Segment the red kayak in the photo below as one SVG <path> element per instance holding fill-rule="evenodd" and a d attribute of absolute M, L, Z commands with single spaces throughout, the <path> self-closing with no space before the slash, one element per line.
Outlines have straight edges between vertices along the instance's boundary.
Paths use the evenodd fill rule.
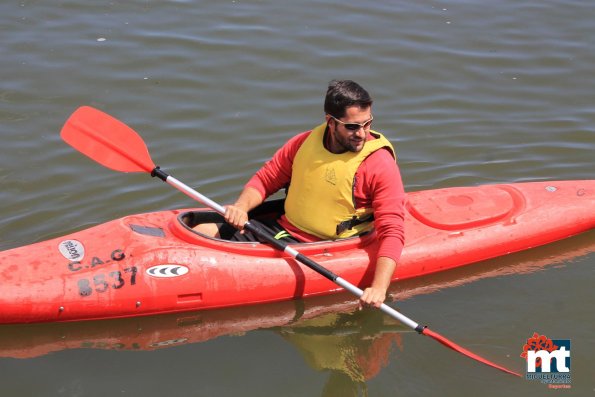
<path fill-rule="evenodd" d="M 332 293 L 340 289 L 336 284 L 298 262 L 291 256 L 267 244 L 223 241 L 202 236 L 191 230 L 197 223 L 214 221 L 221 216 L 211 209 L 165 211 L 128 216 L 59 238 L 0 252 L 0 323 L 48 322 L 114 318 L 219 308 L 285 300 Z M 393 279 L 404 280 L 469 264 L 556 241 L 595 228 L 595 180 L 506 184 L 439 189 L 408 193 L 406 205 L 406 246 Z M 372 232 L 364 236 L 335 241 L 292 245 L 302 253 L 353 284 L 363 287 L 371 281 L 377 237 Z M 280 204 L 270 201 L 253 213 L 256 218 L 274 214 Z"/>
<path fill-rule="evenodd" d="M 320 328 L 321 318 L 332 316 L 342 316 L 357 317 L 357 302 L 346 292 L 301 300 L 285 301 L 268 304 L 236 307 L 222 309 L 118 319 L 112 320 L 4 325 L 0 327 L 0 357 L 25 358 L 39 357 L 53 352 L 81 348 L 138 351 L 147 351 L 203 342 L 227 335 L 239 335 L 256 330 L 269 329 L 296 332 L 308 325 L 308 332 L 318 339 L 330 335 L 349 335 L 364 330 L 362 337 L 369 338 L 373 333 L 389 331 L 393 334 L 408 330 L 393 321 L 387 316 L 383 316 L 381 331 L 376 329 L 377 321 L 370 326 L 366 320 L 353 330 L 353 322 L 334 322 L 331 328 Z M 573 238 L 478 265 L 462 267 L 454 271 L 435 274 L 430 280 L 417 278 L 393 284 L 389 290 L 389 295 L 400 301 L 422 294 L 430 293 L 492 277 L 501 277 L 512 274 L 529 274 L 553 265 L 567 263 L 595 251 L 595 240 L 591 231 Z M 369 312 L 363 317 L 369 320 Z M 318 328 L 311 327 L 313 321 Z"/>

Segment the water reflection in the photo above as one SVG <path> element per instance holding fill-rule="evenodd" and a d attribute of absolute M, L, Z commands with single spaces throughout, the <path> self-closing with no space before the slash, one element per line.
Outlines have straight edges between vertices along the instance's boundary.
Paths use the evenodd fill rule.
<path fill-rule="evenodd" d="M 402 325 L 378 311 L 358 311 L 350 313 L 331 313 L 288 327 L 283 327 L 278 331 L 281 336 L 299 351 L 308 365 L 315 370 L 328 372 L 329 376 L 321 395 L 326 397 L 335 396 L 350 396 L 367 395 L 367 381 L 377 376 L 384 367 L 388 365 L 391 354 L 396 347 L 402 350 L 402 341 L 400 333 L 405 331 Z"/>

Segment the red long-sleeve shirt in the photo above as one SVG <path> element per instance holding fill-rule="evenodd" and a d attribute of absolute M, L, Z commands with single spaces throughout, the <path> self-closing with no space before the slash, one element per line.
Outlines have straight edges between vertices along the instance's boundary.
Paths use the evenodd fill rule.
<path fill-rule="evenodd" d="M 379 240 L 379 248 L 377 256 L 389 257 L 398 263 L 404 243 L 404 190 L 399 169 L 394 159 L 388 150 L 377 150 L 366 158 L 360 165 L 355 175 L 354 188 L 355 208 L 372 208 L 374 212 L 374 223 Z M 259 191 L 264 199 L 289 185 L 292 175 L 292 166 L 296 153 L 311 131 L 307 131 L 293 137 L 275 153 L 273 157 L 247 182 L 246 187 L 251 187 Z M 320 239 L 302 231 L 291 224 L 283 215 L 279 220 L 280 225 L 298 239 L 305 242 L 319 241 Z M 369 133 L 368 140 L 374 139 Z"/>

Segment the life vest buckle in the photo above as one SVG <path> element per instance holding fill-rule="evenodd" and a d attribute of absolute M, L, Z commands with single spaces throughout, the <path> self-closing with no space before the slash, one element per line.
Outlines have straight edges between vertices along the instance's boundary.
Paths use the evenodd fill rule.
<path fill-rule="evenodd" d="M 374 218 L 373 214 L 359 218 L 354 214 L 350 220 L 343 221 L 336 226 L 336 235 L 339 236 L 346 231 L 354 228 L 355 226 L 372 221 Z"/>

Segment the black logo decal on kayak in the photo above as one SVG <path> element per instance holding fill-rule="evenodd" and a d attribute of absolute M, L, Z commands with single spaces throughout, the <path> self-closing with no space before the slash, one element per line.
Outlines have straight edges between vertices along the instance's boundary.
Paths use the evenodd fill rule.
<path fill-rule="evenodd" d="M 85 252 L 84 245 L 80 242 L 76 240 L 65 240 L 60 242 L 58 247 L 61 254 L 67 259 L 71 261 L 80 261 L 84 258 Z"/>
<path fill-rule="evenodd" d="M 174 264 L 163 264 L 161 265 L 157 265 L 150 268 L 146 270 L 146 273 L 151 276 L 159 278 L 170 278 L 182 276 L 188 273 L 189 269 L 186 266 Z"/>

